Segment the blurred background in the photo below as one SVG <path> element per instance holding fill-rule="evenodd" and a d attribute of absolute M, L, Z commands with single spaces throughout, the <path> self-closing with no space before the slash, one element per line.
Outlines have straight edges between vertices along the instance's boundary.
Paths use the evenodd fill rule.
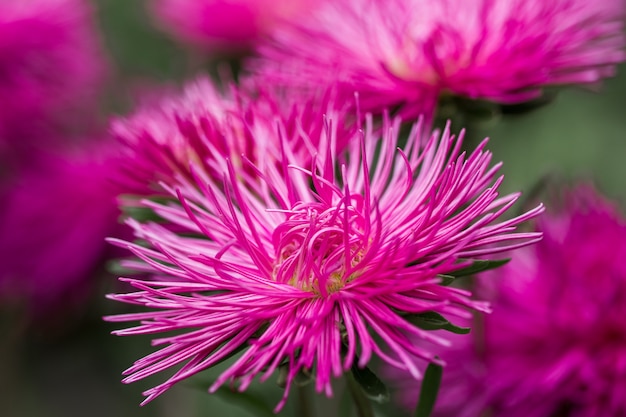
<path fill-rule="evenodd" d="M 38 327 L 23 317 L 19 309 L 3 308 L 0 324 L 0 415 L 7 417 L 44 416 L 48 417 L 151 416 L 255 416 L 254 406 L 241 400 L 231 403 L 226 395 L 206 396 L 205 390 L 214 373 L 208 373 L 175 387 L 158 399 L 144 407 L 139 407 L 142 391 L 150 387 L 157 378 L 126 385 L 120 382 L 122 371 L 151 350 L 148 337 L 117 338 L 109 334 L 118 326 L 101 321 L 103 315 L 123 312 L 126 307 L 103 298 L 117 286 L 112 276 L 108 276 L 94 289 L 90 289 L 87 303 Z M 490 148 L 494 153 L 496 161 L 504 161 L 505 191 L 529 190 L 545 175 L 592 180 L 609 197 L 626 205 L 626 67 L 622 64 L 616 77 L 607 80 L 598 92 L 575 89 L 562 90 L 551 104 L 538 110 L 521 114 L 506 114 L 472 126 L 472 137 L 491 137 Z M 96 16 L 111 72 L 107 79 L 99 117 L 95 124 L 105 130 L 109 115 L 122 115 L 132 109 L 135 96 L 144 90 L 181 85 L 183 81 L 214 68 L 188 46 L 182 46 L 158 29 L 148 14 L 143 2 L 136 0 L 98 0 Z M 267 404 L 275 404 L 282 391 L 270 381 L 261 388 Z M 296 414 L 293 397 L 287 405 L 287 411 Z M 318 407 L 325 407 L 330 400 L 322 400 Z"/>

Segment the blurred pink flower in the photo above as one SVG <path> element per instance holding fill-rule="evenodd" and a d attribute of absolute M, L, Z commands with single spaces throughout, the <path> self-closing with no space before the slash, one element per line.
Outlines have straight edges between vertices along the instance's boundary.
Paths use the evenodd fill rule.
<path fill-rule="evenodd" d="M 24 147 L 24 140 L 44 141 L 52 137 L 63 137 L 57 133 L 52 135 L 44 128 L 52 124 L 55 129 L 68 123 L 76 124 L 85 114 L 85 108 L 96 109 L 95 95 L 104 79 L 106 68 L 105 58 L 97 35 L 90 2 L 79 0 L 0 0 L 0 98 L 0 156 L 6 147 Z"/>
<path fill-rule="evenodd" d="M 244 50 L 249 48 L 285 21 L 291 19 L 304 18 L 309 9 L 319 2 L 310 0 L 151 0 L 151 10 L 160 25 L 181 40 L 187 42 L 201 46 L 207 49 L 226 52 L 232 50 Z"/>
<path fill-rule="evenodd" d="M 160 99 L 147 101 L 131 117 L 115 119 L 111 125 L 111 130 L 116 139 L 123 144 L 120 169 L 116 179 L 127 192 L 143 196 L 164 193 L 160 183 L 172 184 L 179 176 L 192 180 L 191 166 L 200 167 L 204 173 L 215 179 L 221 179 L 227 169 L 226 157 L 236 168 L 244 165 L 240 155 L 244 155 L 254 163 L 267 163 L 278 160 L 276 155 L 280 146 L 280 135 L 297 142 L 294 149 L 302 164 L 308 165 L 324 126 L 324 115 L 331 117 L 340 109 L 330 92 L 307 97 L 291 95 L 277 89 L 265 89 L 260 80 L 251 77 L 243 79 L 240 87 L 228 81 L 223 88 L 218 87 L 207 78 L 199 78 L 187 84 L 182 94 L 164 94 Z M 350 134 L 356 128 L 345 125 L 336 126 L 338 146 L 342 150 Z M 277 132 L 277 120 L 281 123 L 281 131 Z"/>
<path fill-rule="evenodd" d="M 117 192 L 109 182 L 112 169 L 110 165 L 112 149 L 99 144 L 77 152 L 51 155 L 39 155 L 36 166 L 22 173 L 2 190 L 3 205 L 0 209 L 0 255 L 0 293 L 5 305 L 12 304 L 24 307 L 38 318 L 59 308 L 64 309 L 84 303 L 88 290 L 93 288 L 98 273 L 102 273 L 102 262 L 110 247 L 103 239 L 112 233 L 120 233 L 119 215 L 115 199 Z"/>
<path fill-rule="evenodd" d="M 469 292 L 442 285 L 439 276 L 468 266 L 473 259 L 528 244 L 539 239 L 539 233 L 515 233 L 516 225 L 542 212 L 541 206 L 511 220 L 498 220 L 518 198 L 518 193 L 500 197 L 497 190 L 503 177 L 496 177 L 499 164 L 489 168 L 491 157 L 483 142 L 469 157 L 460 151 L 462 143 L 446 130 L 425 138 L 420 123 L 414 126 L 402 151 L 397 149 L 400 119 L 383 118 L 382 137 L 369 115 L 365 128 L 354 136 L 343 151 L 338 146 L 336 126 L 351 115 L 341 113 L 329 118 L 306 163 L 302 164 L 291 138 L 278 136 L 279 148 L 264 146 L 265 136 L 258 138 L 262 152 L 253 164 L 244 153 L 239 166 L 229 159 L 219 162 L 227 168 L 222 177 L 216 179 L 194 164 L 191 180 L 181 177 L 167 188 L 173 199 L 165 203 L 143 201 L 144 207 L 151 208 L 162 221 L 128 220 L 142 245 L 116 240 L 116 244 L 130 249 L 139 259 L 131 267 L 154 275 L 148 279 L 121 278 L 138 291 L 110 296 L 113 300 L 149 307 L 150 311 L 107 317 L 110 322 L 141 322 L 137 326 L 114 332 L 119 335 L 165 334 L 152 342 L 165 347 L 139 360 L 125 372 L 127 384 L 177 365 L 183 365 L 165 382 L 145 392 L 147 403 L 176 383 L 217 364 L 241 350 L 243 354 L 227 367 L 210 388 L 211 393 L 227 382 L 237 383 L 243 392 L 259 374 L 263 382 L 280 367 L 286 372 L 286 393 L 276 409 L 282 408 L 293 380 L 302 370 L 314 374 L 316 391 L 332 395 L 331 380 L 356 366 L 364 367 L 374 355 L 420 379 L 412 354 L 433 361 L 433 353 L 409 337 L 438 342 L 442 339 L 409 323 L 405 315 L 433 311 L 450 316 L 468 317 L 467 308 L 483 310 L 485 305 L 471 300 Z M 277 133 L 285 130 L 279 117 L 275 119 Z"/>
<path fill-rule="evenodd" d="M 484 317 L 484 335 L 479 332 L 474 343 L 467 337 L 448 351 L 442 350 L 440 356 L 449 363 L 444 375 L 436 416 L 479 417 L 489 410 L 489 415 L 495 417 L 552 417 L 557 416 L 580 417 L 620 417 L 626 415 L 626 286 L 626 222 L 613 205 L 602 199 L 589 187 L 581 187 L 568 195 L 560 212 L 547 214 L 540 219 L 538 230 L 543 232 L 544 238 L 539 244 L 516 252 L 511 263 L 485 277 L 483 290 L 493 302 L 493 314 Z M 417 391 L 416 384 L 406 383 L 403 395 L 405 402 L 414 404 Z"/>
<path fill-rule="evenodd" d="M 129 117 L 114 119 L 111 124 L 112 135 L 122 144 L 120 169 L 115 179 L 133 194 L 147 195 L 161 191 L 160 182 L 172 183 L 178 175 L 191 178 L 190 166 L 193 162 L 209 172 L 211 160 L 237 156 L 246 150 L 250 151 L 242 137 L 243 126 L 239 116 L 236 112 L 237 103 L 232 90 L 228 87 L 224 93 L 207 79 L 199 79 L 186 86 L 182 94 L 178 95 L 167 92 L 150 98 L 140 105 L 139 109 Z M 222 176 L 220 171 L 211 174 Z"/>
<path fill-rule="evenodd" d="M 300 19 L 291 26 L 276 33 L 272 42 L 259 48 L 262 58 L 251 63 L 250 68 L 286 85 L 318 88 L 336 80 L 349 97 L 356 89 L 361 95 L 363 109 L 376 111 L 393 106 L 399 106 L 404 116 L 416 115 L 433 106 L 439 94 L 449 94 L 504 103 L 517 103 L 537 98 L 546 86 L 570 84 L 595 84 L 614 73 L 616 64 L 625 59 L 623 25 L 625 4 L 623 0 L 565 0 L 543 1 L 515 0 L 439 0 L 348 0 L 328 3 L 307 19 Z"/>

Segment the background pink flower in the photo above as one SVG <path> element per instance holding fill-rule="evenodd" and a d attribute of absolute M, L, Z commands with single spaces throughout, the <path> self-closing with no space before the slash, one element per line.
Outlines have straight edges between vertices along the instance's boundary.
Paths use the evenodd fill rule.
<path fill-rule="evenodd" d="M 220 50 L 224 51 L 247 49 L 287 20 L 305 18 L 310 8 L 314 7 L 318 3 L 310 0 L 151 0 L 151 10 L 161 26 L 181 40 L 204 47 L 210 50 Z"/>
<path fill-rule="evenodd" d="M 107 235 L 121 232 L 123 226 L 118 221 L 119 213 L 115 199 L 118 190 L 111 185 L 113 149 L 106 144 L 92 144 L 86 149 L 37 156 L 38 163 L 32 168 L 21 172 L 12 182 L 2 189 L 2 206 L 0 210 L 0 256 L 0 295 L 5 305 L 16 304 L 39 318 L 56 310 L 63 310 L 83 304 L 97 280 L 97 276 L 102 273 L 106 253 L 111 252 L 110 246 L 104 240 Z"/>
<path fill-rule="evenodd" d="M 517 103 L 539 97 L 546 86 L 572 84 L 592 85 L 614 73 L 616 64 L 625 59 L 623 25 L 625 4 L 622 0 L 606 0 L 591 2 L 584 0 L 531 1 L 525 0 L 444 0 L 435 2 L 423 0 L 349 0 L 329 2 L 310 17 L 299 21 L 274 35 L 274 41 L 259 48 L 262 59 L 251 64 L 250 68 L 287 85 L 315 88 L 337 80 L 348 97 L 356 90 L 361 94 L 363 108 L 375 111 L 397 105 L 406 116 L 419 114 L 435 104 L 439 94 L 450 94 L 505 103 Z"/>
<path fill-rule="evenodd" d="M 90 4 L 82 0 L 1 0 L 0 5 L 0 98 L 0 157 L 4 152 L 13 153 L 33 142 L 45 142 L 55 138 L 64 138 L 68 135 L 58 133 L 59 128 L 73 130 L 87 119 L 93 119 L 92 111 L 97 108 L 96 95 L 102 83 L 106 70 L 106 60 L 98 38 Z"/>
<path fill-rule="evenodd" d="M 221 179 L 228 170 L 226 159 L 239 168 L 244 165 L 242 155 L 255 163 L 276 161 L 281 139 L 297 142 L 293 150 L 301 164 L 308 165 L 324 129 L 328 127 L 324 121 L 324 115 L 332 116 L 342 109 L 331 91 L 306 96 L 265 86 L 262 78 L 248 77 L 241 81 L 242 87 L 227 81 L 221 88 L 207 78 L 199 78 L 187 84 L 181 93 L 171 93 L 145 103 L 130 117 L 116 119 L 112 122 L 111 131 L 118 141 L 123 143 L 120 169 L 115 178 L 126 192 L 145 196 L 164 192 L 159 182 L 171 184 L 182 177 L 192 180 L 191 165 L 199 167 L 212 178 Z M 347 140 L 356 128 L 353 120 L 350 126 L 347 121 L 333 128 L 337 131 L 338 149 L 343 149 Z"/>
<path fill-rule="evenodd" d="M 517 251 L 511 263 L 487 275 L 481 282 L 484 295 L 493 301 L 493 313 L 484 317 L 484 323 L 474 335 L 474 339 L 457 337 L 453 349 L 440 351 L 441 357 L 450 363 L 444 374 L 437 416 L 480 417 L 488 410 L 493 417 L 552 417 L 561 415 L 571 417 L 618 417 L 626 414 L 626 324 L 624 320 L 626 312 L 626 222 L 617 210 L 587 185 L 567 194 L 560 209 L 545 215 L 539 221 L 538 229 L 544 233 L 544 239 L 535 246 Z M 409 383 L 403 388 L 406 403 L 415 402 L 417 387 Z"/>

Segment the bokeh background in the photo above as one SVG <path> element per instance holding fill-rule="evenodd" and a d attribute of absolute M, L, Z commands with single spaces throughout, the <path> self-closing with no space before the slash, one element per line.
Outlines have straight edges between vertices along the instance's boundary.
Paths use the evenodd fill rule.
<path fill-rule="evenodd" d="M 148 337 L 118 338 L 109 334 L 117 326 L 101 321 L 102 314 L 122 312 L 125 307 L 106 300 L 103 296 L 115 286 L 112 278 L 95 288 L 87 309 L 40 329 L 23 322 L 16 312 L 3 312 L 0 323 L 0 415 L 7 417 L 43 416 L 57 417 L 108 416 L 131 417 L 259 416 L 250 397 L 229 401 L 228 392 L 213 396 L 205 395 L 205 389 L 214 374 L 210 372 L 176 387 L 145 407 L 140 407 L 141 391 L 151 386 L 151 379 L 130 385 L 120 384 L 121 372 L 135 360 L 151 351 Z M 601 89 L 594 92 L 577 89 L 561 91 L 552 103 L 534 111 L 521 114 L 508 114 L 472 125 L 471 138 L 489 136 L 496 161 L 504 161 L 505 191 L 529 190 L 545 175 L 591 180 L 609 197 L 626 206 L 626 66 L 621 65 L 616 76 L 606 81 Z M 103 115 L 124 114 L 133 107 L 133 95 L 143 89 L 180 85 L 185 80 L 210 69 L 210 62 L 194 55 L 152 25 L 141 0 L 101 0 L 96 2 L 101 33 L 114 68 L 107 90 Z M 262 400 L 271 405 L 276 403 L 281 391 L 270 380 L 261 387 L 255 387 L 252 392 L 263 392 Z M 319 409 L 335 409 L 331 401 L 341 402 L 340 389 L 335 400 L 320 399 Z M 298 415 L 293 395 L 287 406 L 287 413 Z M 106 124 L 106 115 L 100 123 Z"/>

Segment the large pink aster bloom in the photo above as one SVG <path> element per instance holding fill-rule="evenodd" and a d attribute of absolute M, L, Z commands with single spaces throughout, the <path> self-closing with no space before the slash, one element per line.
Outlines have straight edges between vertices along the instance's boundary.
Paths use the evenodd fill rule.
<path fill-rule="evenodd" d="M 212 50 L 240 50 L 249 48 L 285 21 L 302 17 L 316 2 L 309 0 L 152 0 L 150 9 L 161 25 L 168 31 L 184 42 L 188 42 Z"/>
<path fill-rule="evenodd" d="M 40 319 L 46 315 L 84 303 L 86 296 L 93 287 L 106 254 L 111 252 L 104 239 L 112 233 L 119 233 L 122 226 L 118 221 L 119 214 L 115 198 L 118 191 L 111 184 L 111 155 L 113 151 L 108 144 L 96 144 L 82 150 L 52 155 L 38 155 L 36 166 L 23 171 L 0 191 L 3 203 L 0 209 L 0 254 L 0 295 L 4 305 L 11 304 L 20 306 Z"/>
<path fill-rule="evenodd" d="M 450 351 L 441 351 L 441 357 L 450 362 L 449 373 L 444 375 L 437 416 L 480 417 L 488 410 L 493 417 L 555 417 L 616 417 L 626 415 L 626 323 L 624 319 L 626 312 L 626 223 L 614 206 L 601 198 L 590 187 L 581 187 L 568 195 L 560 212 L 545 215 L 540 221 L 538 229 L 544 233 L 544 239 L 536 246 L 518 251 L 510 263 L 485 278 L 485 292 L 493 302 L 493 314 L 484 317 L 484 328 L 473 344 L 470 337 Z M 415 399 L 417 390 L 415 384 L 408 384 L 405 397 Z"/>
<path fill-rule="evenodd" d="M 41 135 L 42 129 L 52 123 L 55 127 L 60 123 L 76 123 L 76 114 L 87 107 L 94 109 L 94 96 L 103 80 L 105 61 L 96 33 L 90 3 L 82 0 L 0 0 L 0 98 L 0 146 L 22 146 L 25 137 L 40 140 L 50 134 Z"/>
<path fill-rule="evenodd" d="M 142 244 L 115 241 L 130 250 L 140 259 L 131 267 L 154 275 L 149 279 L 122 278 L 138 291 L 109 296 L 116 301 L 149 307 L 151 311 L 108 317 L 113 322 L 140 321 L 138 326 L 114 332 L 119 335 L 165 334 L 152 342 L 164 347 L 139 360 L 125 372 L 127 384 L 177 365 L 182 365 L 167 381 L 145 392 L 147 403 L 176 383 L 221 362 L 237 352 L 241 352 L 210 388 L 211 393 L 229 381 L 245 390 L 257 376 L 266 381 L 279 367 L 287 372 L 285 396 L 278 406 L 282 407 L 294 378 L 303 370 L 313 374 L 317 391 L 332 395 L 331 380 L 355 366 L 364 367 L 374 355 L 393 366 L 406 370 L 416 379 L 422 376 L 412 359 L 414 355 L 434 361 L 433 353 L 410 338 L 444 343 L 441 338 L 410 323 L 405 315 L 434 311 L 449 317 L 467 317 L 467 308 L 486 310 L 484 303 L 472 301 L 467 291 L 442 285 L 440 276 L 468 266 L 475 257 L 484 257 L 536 241 L 540 233 L 515 233 L 515 225 L 542 212 L 542 206 L 509 220 L 499 219 L 518 198 L 518 194 L 499 196 L 497 191 L 503 177 L 496 177 L 499 164 L 489 167 L 491 156 L 483 142 L 469 157 L 460 151 L 461 142 L 446 130 L 422 141 L 421 125 L 414 126 L 403 150 L 396 149 L 401 121 L 385 119 L 382 137 L 373 130 L 371 116 L 361 136 L 354 136 L 343 153 L 338 150 L 335 125 L 342 121 L 329 118 L 310 163 L 301 164 L 279 120 L 276 125 L 281 146 L 253 164 L 244 154 L 241 168 L 228 160 L 213 164 L 225 163 L 227 170 L 219 180 L 194 165 L 192 182 L 182 177 L 168 189 L 178 201 L 165 203 L 143 201 L 158 215 L 162 222 L 128 220 Z"/>
<path fill-rule="evenodd" d="M 362 105 L 367 109 L 376 110 L 399 105 L 404 115 L 418 114 L 430 107 L 440 94 L 450 94 L 505 103 L 518 103 L 538 97 L 545 86 L 571 84 L 594 84 L 615 72 L 615 64 L 625 60 L 623 24 L 625 6 L 623 0 L 586 1 L 580 0 L 531 1 L 527 0 L 384 0 L 349 0 L 328 3 L 311 17 L 300 21 L 276 34 L 273 42 L 260 48 L 262 59 L 253 63 L 251 68 L 288 85 L 316 88 L 336 80 L 350 96 L 355 89 L 361 93 Z"/>

